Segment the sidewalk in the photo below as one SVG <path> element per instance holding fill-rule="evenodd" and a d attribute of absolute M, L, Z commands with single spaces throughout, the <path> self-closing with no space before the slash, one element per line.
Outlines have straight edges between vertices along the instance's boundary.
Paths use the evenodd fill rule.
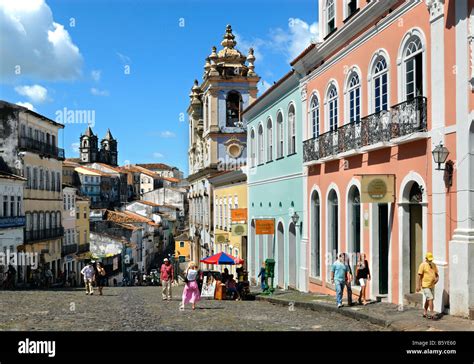
<path fill-rule="evenodd" d="M 335 303 L 335 297 L 329 295 L 277 290 L 272 295 L 266 296 L 252 286 L 252 294 L 255 295 L 255 299 L 285 306 L 292 306 L 296 309 L 300 308 L 309 309 L 315 311 L 323 311 L 336 312 L 354 319 L 367 321 L 394 331 L 474 331 L 474 321 L 454 316 L 446 315 L 437 320 L 431 320 L 422 317 L 423 310 L 406 306 L 402 307 L 391 303 L 371 302 L 365 306 L 357 304 L 357 299 L 352 307 L 347 306 L 346 296 L 344 296 L 344 307 L 338 309 Z"/>

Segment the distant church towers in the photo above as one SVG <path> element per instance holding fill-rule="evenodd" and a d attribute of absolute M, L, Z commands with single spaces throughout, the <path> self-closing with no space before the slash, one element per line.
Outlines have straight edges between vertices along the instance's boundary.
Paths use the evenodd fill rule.
<path fill-rule="evenodd" d="M 81 163 L 91 163 L 98 162 L 114 166 L 118 166 L 118 151 L 117 140 L 114 139 L 109 129 L 108 129 L 105 137 L 101 141 L 99 150 L 98 141 L 98 137 L 93 132 L 90 126 L 89 126 L 84 134 L 80 138 L 80 157 Z"/>

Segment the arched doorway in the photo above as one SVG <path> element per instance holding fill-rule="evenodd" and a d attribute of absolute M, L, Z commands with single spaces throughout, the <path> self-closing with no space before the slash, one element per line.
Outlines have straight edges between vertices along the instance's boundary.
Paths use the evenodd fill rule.
<path fill-rule="evenodd" d="M 296 245 L 296 229 L 294 223 L 291 223 L 289 229 L 289 285 L 291 288 L 296 289 L 297 276 Z"/>
<path fill-rule="evenodd" d="M 278 225 L 277 234 L 278 254 L 278 258 L 276 263 L 277 267 L 276 268 L 278 276 L 277 278 L 278 280 L 278 286 L 282 288 L 285 288 L 285 280 L 284 273 L 285 275 L 284 262 L 285 255 L 284 252 L 284 227 L 281 221 Z"/>
<path fill-rule="evenodd" d="M 332 257 L 330 261 L 332 262 L 336 259 L 338 252 L 339 228 L 339 219 L 338 202 L 338 198 L 337 194 L 335 190 L 331 190 L 328 196 L 328 237 L 329 245 L 328 247 L 330 256 Z"/>
<path fill-rule="evenodd" d="M 311 277 L 321 277 L 320 256 L 320 199 L 318 191 L 314 191 L 311 198 Z"/>
<path fill-rule="evenodd" d="M 414 182 L 410 190 L 409 197 L 409 220 L 410 242 L 410 293 L 416 293 L 417 271 L 418 266 L 423 260 L 423 234 L 422 211 L 422 192 L 418 183 Z"/>

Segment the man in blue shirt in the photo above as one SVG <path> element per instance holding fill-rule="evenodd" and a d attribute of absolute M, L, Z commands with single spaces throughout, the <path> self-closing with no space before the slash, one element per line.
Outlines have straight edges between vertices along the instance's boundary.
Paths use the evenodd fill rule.
<path fill-rule="evenodd" d="M 344 254 L 342 253 L 338 255 L 338 260 L 332 265 L 331 270 L 331 283 L 335 284 L 336 290 L 336 299 L 338 308 L 343 307 L 342 301 L 344 288 L 346 284 L 346 280 L 348 279 L 348 274 L 349 270 L 347 266 L 344 261 Z"/>

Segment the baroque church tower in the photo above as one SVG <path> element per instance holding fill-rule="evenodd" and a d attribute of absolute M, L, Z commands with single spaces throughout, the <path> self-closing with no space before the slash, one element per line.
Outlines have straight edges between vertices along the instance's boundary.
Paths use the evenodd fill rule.
<path fill-rule="evenodd" d="M 116 139 L 114 139 L 109 129 L 107 130 L 107 134 L 101 141 L 101 145 L 100 150 L 98 144 L 98 136 L 94 134 L 90 126 L 88 126 L 85 133 L 80 138 L 80 162 L 84 164 L 97 162 L 107 164 L 113 166 L 118 166 L 118 147 Z"/>
<path fill-rule="evenodd" d="M 237 44 L 230 25 L 227 25 L 221 44 L 223 48 L 217 52 L 216 46 L 212 47 L 211 53 L 205 60 L 203 79 L 201 85 L 196 79 L 190 93 L 190 104 L 187 111 L 189 119 L 189 178 L 190 186 L 189 198 L 190 206 L 190 232 L 194 239 L 191 259 L 196 261 L 212 251 L 213 241 L 213 214 L 212 187 L 207 179 L 222 171 L 239 169 L 246 164 L 247 152 L 246 139 L 246 129 L 241 116 L 243 110 L 256 100 L 258 90 L 257 86 L 260 78 L 255 72 L 254 62 L 255 62 L 254 50 L 250 47 L 247 57 L 235 48 Z"/>

